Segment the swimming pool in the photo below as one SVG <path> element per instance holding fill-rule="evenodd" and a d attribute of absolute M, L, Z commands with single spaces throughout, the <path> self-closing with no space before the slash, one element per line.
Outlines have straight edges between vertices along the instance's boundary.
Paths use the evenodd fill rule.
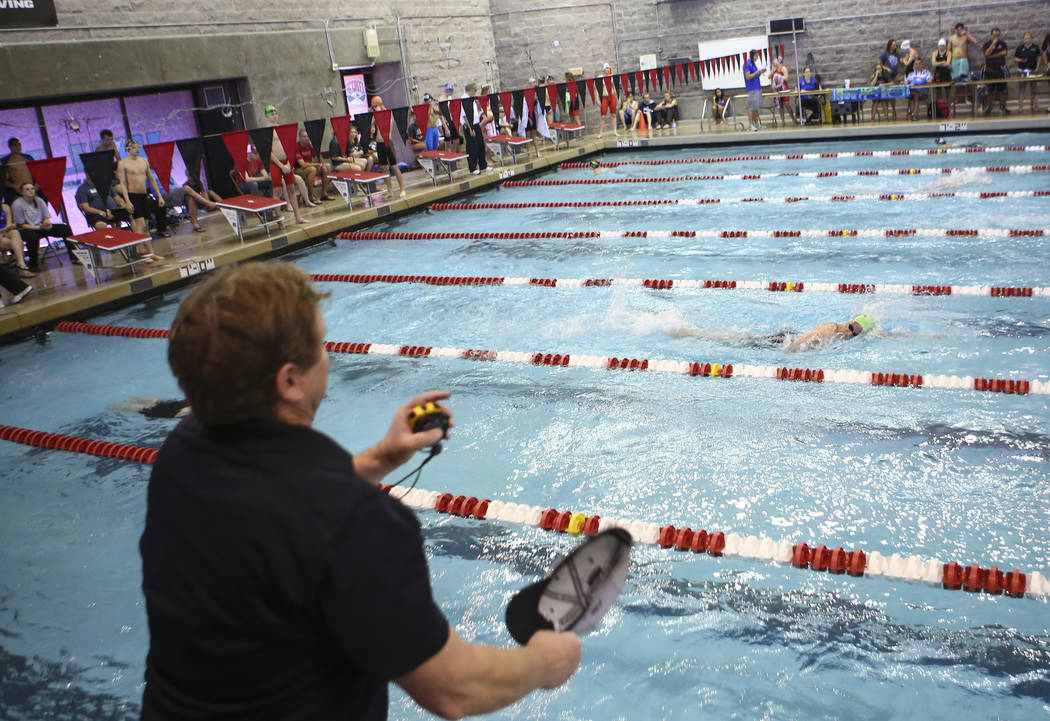
<path fill-rule="evenodd" d="M 352 450 L 377 440 L 395 403 L 425 388 L 452 388 L 457 428 L 445 452 L 427 467 L 419 484 L 428 489 L 642 521 L 873 550 L 1028 571 L 1050 569 L 1049 492 L 1050 424 L 1046 396 L 686 375 L 449 359 L 336 354 L 317 426 Z M 734 557 L 717 558 L 638 544 L 625 594 L 599 630 L 584 639 L 584 664 L 566 688 L 529 697 L 494 718 L 737 718 L 1043 717 L 1050 702 L 1050 655 L 1045 598 L 1012 599 L 884 578 L 852 578 Z M 326 284 L 325 318 L 333 341 L 819 368 L 1050 379 L 1050 303 L 1047 299 L 633 287 L 441 286 L 414 283 Z M 148 466 L 0 442 L 0 616 L 4 711 L 11 719 L 133 717 L 140 697 L 146 635 L 137 551 Z M 752 279 L 817 283 L 1050 286 L 1045 237 L 951 236 L 940 234 L 897 237 L 634 237 L 337 241 L 288 258 L 314 273 L 580 278 Z M 841 229 L 1045 229 L 1045 200 L 1029 197 L 731 203 L 639 207 L 440 211 L 398 219 L 369 230 L 387 232 Z M 156 447 L 174 423 L 108 407 L 131 396 L 178 397 L 161 341 L 55 333 L 0 350 L 5 424 Z M 464 637 L 509 644 L 501 616 L 511 594 L 543 573 L 575 541 L 533 527 L 423 513 L 435 595 Z M 828 177 L 505 188 L 471 196 L 477 202 L 720 197 L 730 198 L 1050 189 L 1050 173 L 988 173 L 969 169 L 958 174 Z M 1045 164 L 1050 153 L 725 162 L 717 165 L 618 166 L 595 176 L 588 170 L 564 170 L 542 178 L 590 179 Z M 828 348 L 790 355 L 759 338 L 865 312 L 879 319 L 874 333 Z M 159 328 L 169 326 L 181 292 L 92 320 L 98 323 Z M 661 152 L 666 158 L 812 152 L 811 146 L 762 147 Z M 1029 134 L 979 140 L 993 146 L 1043 145 L 1050 137 Z M 887 149 L 887 142 L 822 143 L 820 151 Z M 425 716 L 395 691 L 391 718 Z M 929 139 L 911 139 L 891 147 L 934 147 Z M 639 153 L 608 156 L 615 161 L 653 158 Z"/>

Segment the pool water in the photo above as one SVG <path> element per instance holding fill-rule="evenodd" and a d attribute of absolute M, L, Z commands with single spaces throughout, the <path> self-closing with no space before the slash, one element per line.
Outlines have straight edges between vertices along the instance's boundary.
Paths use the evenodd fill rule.
<path fill-rule="evenodd" d="M 378 440 L 395 405 L 426 388 L 451 388 L 456 427 L 444 453 L 426 467 L 419 485 L 430 489 L 635 520 L 948 560 L 1046 573 L 1050 567 L 1050 417 L 1045 396 L 734 379 L 442 359 L 334 354 L 327 397 L 315 425 L 354 451 Z M 1046 598 L 1009 599 L 889 579 L 837 576 L 738 558 L 716 558 L 637 544 L 625 593 L 599 629 L 585 638 L 581 669 L 566 687 L 530 696 L 492 718 L 691 719 L 1044 718 L 1050 715 L 1050 650 Z M 325 283 L 332 296 L 323 306 L 329 340 L 710 362 L 1050 379 L 1050 302 L 1047 298 L 929 297 L 614 287 L 458 286 Z M 14 720 L 136 718 L 147 642 L 138 553 L 148 467 L 0 442 L 0 715 Z M 311 272 L 569 278 L 651 278 L 1050 286 L 1046 238 L 922 237 L 899 238 L 627 238 L 496 240 L 338 240 L 286 258 Z M 1029 197 L 604 208 L 447 211 L 413 215 L 369 229 L 383 232 L 872 228 L 1050 228 L 1045 199 Z M 178 398 L 162 341 L 55 334 L 0 349 L 4 424 L 156 447 L 175 424 L 110 407 L 133 396 Z M 510 645 L 502 618 L 512 593 L 541 576 L 575 541 L 537 528 L 421 512 L 435 595 L 460 634 L 471 640 Z M 476 193 L 472 202 L 813 195 L 1050 188 L 1050 173 L 988 173 L 966 170 L 946 176 L 876 176 L 507 188 Z M 643 177 L 888 168 L 1046 164 L 1049 152 L 616 167 L 597 177 Z M 756 339 L 860 314 L 878 318 L 873 334 L 796 355 Z M 666 158 L 933 147 L 931 139 L 667 151 Z M 167 328 L 184 291 L 92 320 L 99 323 Z M 391 718 L 428 717 L 392 686 Z M 1046 145 L 1047 134 L 979 138 L 991 145 Z M 587 170 L 561 170 L 541 178 L 594 178 Z M 606 156 L 616 161 L 658 157 L 634 152 Z"/>

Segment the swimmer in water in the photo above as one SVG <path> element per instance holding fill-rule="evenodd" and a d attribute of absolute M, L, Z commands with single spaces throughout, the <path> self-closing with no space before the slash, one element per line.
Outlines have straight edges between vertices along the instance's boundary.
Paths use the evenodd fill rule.
<path fill-rule="evenodd" d="M 751 347 L 780 348 L 790 352 L 812 349 L 843 340 L 848 340 L 873 329 L 874 319 L 866 314 L 861 314 L 846 323 L 828 322 L 820 324 L 809 331 L 800 335 L 787 331 L 781 331 L 759 335 L 747 335 L 725 331 L 709 331 L 686 329 L 681 329 L 673 334 L 682 337 L 699 337 Z"/>
<path fill-rule="evenodd" d="M 987 147 L 984 143 L 978 141 L 956 142 L 952 142 L 943 137 L 939 137 L 934 140 L 936 144 L 943 147 L 956 147 L 974 149 L 984 148 Z"/>
<path fill-rule="evenodd" d="M 596 175 L 601 173 L 602 169 L 600 161 L 594 159 L 589 162 L 589 165 L 593 173 Z"/>
<path fill-rule="evenodd" d="M 189 414 L 190 410 L 187 400 L 181 399 L 165 400 L 149 397 L 133 396 L 124 402 L 111 405 L 110 408 L 117 410 L 122 410 L 140 413 L 148 419 L 182 418 Z"/>
<path fill-rule="evenodd" d="M 863 313 L 844 324 L 833 322 L 822 323 L 802 335 L 785 346 L 785 350 L 791 352 L 812 349 L 842 340 L 849 340 L 871 330 L 874 325 L 874 319 Z"/>

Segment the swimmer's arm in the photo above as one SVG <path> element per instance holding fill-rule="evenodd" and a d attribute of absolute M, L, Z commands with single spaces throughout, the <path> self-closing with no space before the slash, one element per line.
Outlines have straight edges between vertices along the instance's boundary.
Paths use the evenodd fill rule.
<path fill-rule="evenodd" d="M 693 328 L 678 328 L 668 333 L 675 337 L 681 337 L 702 338 L 715 340 L 738 341 L 746 340 L 746 336 L 742 334 L 734 333 L 728 331 L 710 330 L 704 330 Z"/>

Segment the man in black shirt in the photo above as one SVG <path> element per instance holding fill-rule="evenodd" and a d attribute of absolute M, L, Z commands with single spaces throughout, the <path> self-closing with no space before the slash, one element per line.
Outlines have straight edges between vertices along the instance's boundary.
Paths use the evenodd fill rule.
<path fill-rule="evenodd" d="M 386 718 L 388 681 L 396 682 L 423 707 L 448 719 L 502 708 L 535 689 L 557 687 L 574 673 L 580 658 L 580 641 L 573 633 L 538 632 L 524 648 L 504 649 L 466 643 L 449 625 L 432 598 L 419 523 L 408 508 L 375 486 L 384 476 L 442 437 L 442 429 L 412 433 L 408 417 L 413 406 L 450 397 L 446 390 L 421 394 L 397 409 L 392 424 L 378 444 L 353 456 L 310 425 L 326 391 L 328 363 L 317 293 L 305 273 L 289 263 L 244 265 L 221 270 L 182 303 L 170 333 L 168 359 L 193 412 L 168 437 L 153 467 L 148 493 L 146 524 L 140 545 L 150 636 L 142 719 L 299 719 L 312 721 Z"/>

